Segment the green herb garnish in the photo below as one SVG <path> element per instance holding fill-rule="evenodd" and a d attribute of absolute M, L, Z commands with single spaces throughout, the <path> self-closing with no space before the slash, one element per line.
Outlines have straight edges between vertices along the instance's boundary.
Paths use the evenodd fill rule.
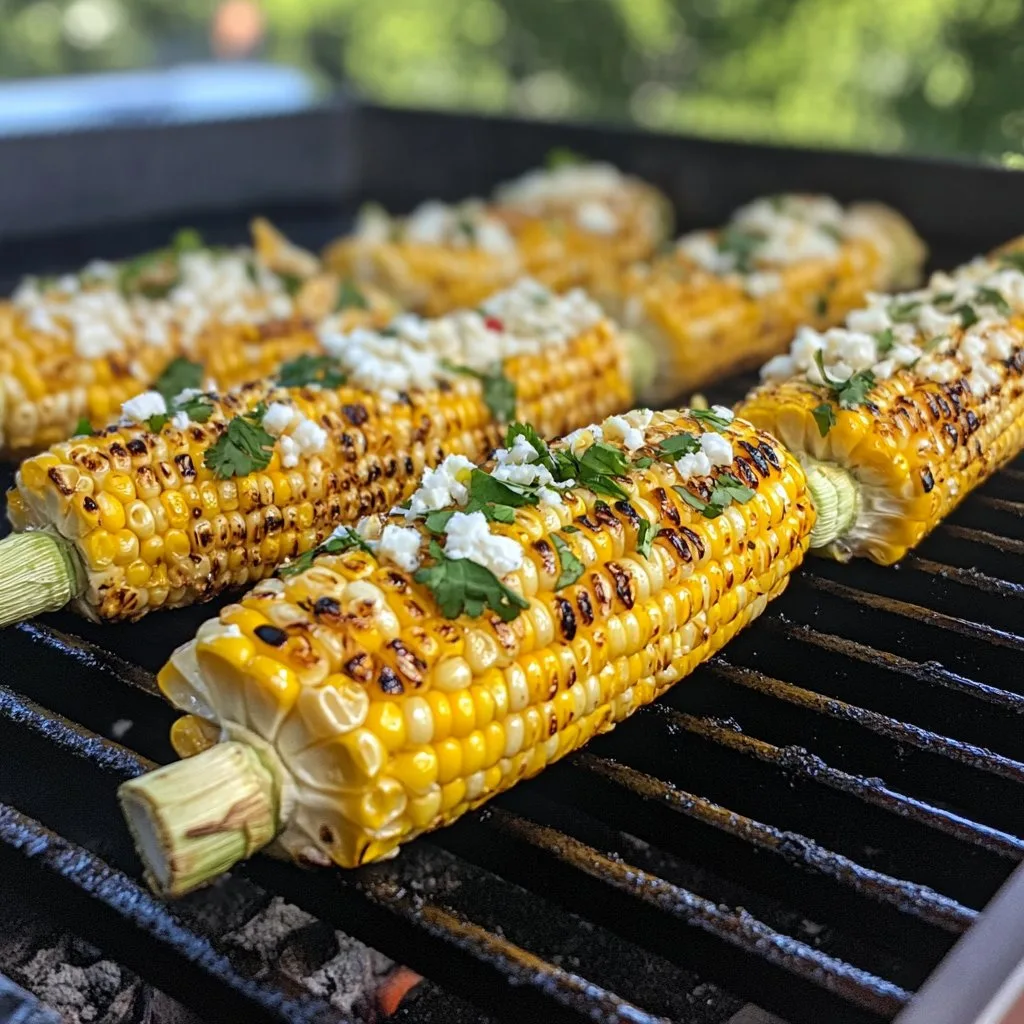
<path fill-rule="evenodd" d="M 598 494 L 602 494 L 621 500 L 627 500 L 628 494 L 614 478 L 624 476 L 628 473 L 629 461 L 620 449 L 600 441 L 587 449 L 577 461 L 579 483 Z"/>
<path fill-rule="evenodd" d="M 959 317 L 963 328 L 966 329 L 976 324 L 979 320 L 977 313 L 971 305 L 965 303 L 953 310 L 953 314 Z"/>
<path fill-rule="evenodd" d="M 830 388 L 841 408 L 851 409 L 864 402 L 868 394 L 875 383 L 875 374 L 870 370 L 864 370 L 856 372 L 846 381 L 839 381 L 831 379 L 825 371 L 822 352 L 818 350 L 815 354 L 815 360 L 825 385 Z"/>
<path fill-rule="evenodd" d="M 721 515 L 726 507 L 733 502 L 744 504 L 752 499 L 755 493 L 752 489 L 743 485 L 741 481 L 731 474 L 723 473 L 715 482 L 709 499 L 705 500 L 689 491 L 681 485 L 674 485 L 674 489 L 685 502 L 702 513 L 707 518 L 716 518 Z"/>
<path fill-rule="evenodd" d="M 352 280 L 346 279 L 340 284 L 337 301 L 334 308 L 336 312 L 351 308 L 368 309 L 370 304 L 363 292 L 358 288 Z"/>
<path fill-rule="evenodd" d="M 916 300 L 908 300 L 903 302 L 897 302 L 890 305 L 887 311 L 890 318 L 895 323 L 902 323 L 913 322 L 916 318 L 921 302 Z"/>
<path fill-rule="evenodd" d="M 991 306 L 995 308 L 1002 316 L 1007 317 L 1012 316 L 1013 310 L 1009 303 L 998 290 L 986 287 L 979 287 L 976 291 L 976 300 L 984 305 Z"/>
<path fill-rule="evenodd" d="M 486 372 L 477 371 L 469 367 L 443 361 L 442 366 L 451 372 L 473 377 L 480 381 L 483 387 L 483 398 L 492 415 L 500 422 L 511 422 L 515 414 L 516 402 L 515 383 L 506 377 L 500 364 L 490 371 Z"/>
<path fill-rule="evenodd" d="M 72 437 L 83 436 L 91 436 L 93 433 L 93 429 L 88 419 L 84 417 L 80 417 L 71 435 Z"/>
<path fill-rule="evenodd" d="M 182 357 L 178 357 L 170 362 L 153 385 L 153 389 L 160 393 L 168 405 L 172 404 L 173 399 L 183 391 L 187 389 L 199 389 L 202 381 L 203 367 L 198 363 L 192 362 Z"/>
<path fill-rule="evenodd" d="M 651 457 L 647 456 L 643 456 L 634 460 L 632 464 L 636 469 L 645 469 L 650 467 L 656 461 Z"/>
<path fill-rule="evenodd" d="M 695 435 L 684 432 L 665 439 L 658 446 L 658 457 L 667 461 L 675 461 L 681 456 L 687 454 L 693 454 L 702 450 L 699 440 Z"/>
<path fill-rule="evenodd" d="M 553 534 L 551 538 L 553 544 L 558 553 L 560 561 L 560 573 L 555 584 L 555 591 L 560 590 L 577 582 L 585 571 L 586 566 L 572 551 L 567 543 L 557 534 Z"/>
<path fill-rule="evenodd" d="M 154 414 L 145 421 L 147 429 L 152 433 L 158 433 L 166 424 L 171 417 L 166 413 Z"/>
<path fill-rule="evenodd" d="M 349 530 L 345 535 L 329 537 L 327 540 L 305 552 L 278 569 L 278 575 L 282 577 L 289 577 L 304 571 L 312 566 L 315 558 L 322 554 L 340 554 L 352 549 L 357 548 L 372 554 L 371 549 L 362 538 L 353 530 Z"/>
<path fill-rule="evenodd" d="M 262 427 L 262 419 L 267 407 L 261 402 L 254 410 L 234 418 L 228 423 L 226 432 L 205 452 L 204 463 L 217 477 L 224 479 L 248 474 L 266 468 L 271 460 L 276 439 Z"/>
<path fill-rule="evenodd" d="M 693 418 L 703 423 L 719 433 L 728 428 L 731 422 L 731 418 L 726 418 L 710 409 L 690 409 L 690 414 Z"/>
<path fill-rule="evenodd" d="M 347 378 L 338 368 L 336 363 L 331 357 L 324 355 L 318 356 L 303 354 L 281 366 L 277 376 L 278 383 L 284 388 L 291 388 L 315 385 L 333 389 L 343 385 Z"/>
<path fill-rule="evenodd" d="M 578 527 L 574 525 L 570 524 L 562 528 L 563 532 L 572 534 L 580 532 Z"/>
<path fill-rule="evenodd" d="M 550 170 L 556 170 L 563 167 L 582 164 L 587 162 L 586 158 L 572 150 L 565 147 L 555 147 L 548 151 L 545 160 L 545 166 Z"/>
<path fill-rule="evenodd" d="M 718 239 L 717 248 L 720 253 L 731 256 L 735 265 L 735 269 L 741 273 L 750 273 L 753 269 L 753 258 L 756 251 L 763 243 L 766 236 L 761 232 L 745 230 L 733 225 L 722 230 Z"/>
<path fill-rule="evenodd" d="M 296 296 L 305 282 L 304 278 L 298 275 L 280 271 L 275 272 L 287 294 L 292 297 Z"/>
<path fill-rule="evenodd" d="M 446 556 L 443 548 L 435 541 L 431 541 L 428 549 L 435 564 L 416 570 L 413 579 L 430 589 L 444 618 L 453 619 L 462 614 L 478 618 L 487 606 L 505 622 L 511 621 L 529 606 L 529 602 L 508 587 L 490 570 L 468 559 L 451 559 Z"/>
<path fill-rule="evenodd" d="M 817 406 L 811 411 L 817 426 L 821 437 L 826 437 L 831 427 L 835 426 L 837 421 L 834 409 L 830 402 L 823 402 Z"/>
<path fill-rule="evenodd" d="M 894 333 L 892 328 L 886 328 L 885 330 L 875 333 L 873 336 L 876 342 L 879 354 L 884 355 L 888 353 L 894 347 L 895 341 Z"/>
<path fill-rule="evenodd" d="M 652 554 L 652 547 L 653 541 L 660 531 L 660 527 L 656 524 L 646 519 L 641 519 L 638 530 L 637 537 L 637 551 L 645 557 L 650 558 Z"/>
<path fill-rule="evenodd" d="M 1024 249 L 1002 254 L 999 258 L 1000 263 L 1005 266 L 1024 272 Z"/>

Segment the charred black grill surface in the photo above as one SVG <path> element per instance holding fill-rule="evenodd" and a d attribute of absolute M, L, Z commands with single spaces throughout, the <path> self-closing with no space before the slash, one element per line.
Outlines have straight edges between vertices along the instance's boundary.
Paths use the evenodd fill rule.
<path fill-rule="evenodd" d="M 206 891 L 169 906 L 149 896 L 114 798 L 118 783 L 172 756 L 166 733 L 175 715 L 155 692 L 152 674 L 217 606 L 150 616 L 132 627 L 103 628 L 63 614 L 8 630 L 0 636 L 0 886 L 46 907 L 54 918 L 209 1021 L 331 1021 L 349 1019 L 317 996 L 252 975 L 226 954 L 225 936 L 238 922 L 209 908 L 269 903 L 275 895 L 427 976 L 459 1000 L 431 994 L 402 1006 L 401 1020 L 662 1021 L 713 1024 L 748 1018 L 751 1002 L 794 1024 L 892 1021 L 1024 857 L 1024 462 L 1019 460 L 969 499 L 897 569 L 808 561 L 782 599 L 717 658 L 613 733 L 449 829 L 410 845 L 395 861 L 355 871 L 310 873 L 260 856 Z M 402 191 L 375 149 L 363 169 L 383 196 Z M 944 239 L 946 264 L 1000 239 Z M 389 115 L 366 127 L 371 143 L 418 122 Z M 877 195 L 900 204 L 899 188 L 872 163 Z M 451 123 L 428 121 L 440 141 L 458 135 Z M 489 158 L 478 155 L 475 174 L 490 180 Z M 743 381 L 714 397 L 734 399 Z M 663 168 L 660 183 L 672 190 L 673 175 Z M 636 169 L 660 175 L 638 155 Z"/>

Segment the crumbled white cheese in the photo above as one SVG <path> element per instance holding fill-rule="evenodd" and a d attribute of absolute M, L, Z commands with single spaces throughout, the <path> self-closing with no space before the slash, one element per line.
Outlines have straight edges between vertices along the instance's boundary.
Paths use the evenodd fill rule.
<path fill-rule="evenodd" d="M 733 448 L 729 440 L 719 433 L 711 431 L 702 434 L 700 438 L 701 447 L 704 454 L 713 466 L 731 465 L 734 457 Z"/>
<path fill-rule="evenodd" d="M 783 283 L 782 276 L 774 272 L 761 271 L 747 274 L 743 278 L 743 286 L 746 294 L 752 298 L 762 298 L 781 290 Z"/>
<path fill-rule="evenodd" d="M 595 234 L 612 235 L 616 233 L 619 228 L 619 220 L 617 216 L 607 203 L 592 198 L 581 203 L 577 209 L 575 217 L 577 225 L 584 230 Z"/>
<path fill-rule="evenodd" d="M 282 435 L 278 440 L 277 445 L 281 458 L 281 464 L 283 468 L 288 469 L 293 468 L 299 464 L 301 452 L 300 447 L 292 437 L 288 435 Z"/>
<path fill-rule="evenodd" d="M 429 512 L 445 508 L 450 505 L 465 505 L 469 496 L 468 486 L 472 472 L 476 465 L 462 455 L 448 455 L 437 467 L 425 469 L 419 488 L 410 496 L 408 509 L 394 509 L 395 512 L 403 511 L 407 521 L 423 516 Z"/>
<path fill-rule="evenodd" d="M 142 423 L 154 416 L 167 414 L 167 408 L 165 400 L 159 392 L 151 390 L 142 393 L 123 403 L 122 408 L 122 418 L 128 422 Z"/>
<path fill-rule="evenodd" d="M 554 168 L 533 170 L 515 180 L 499 186 L 494 192 L 499 204 L 535 212 L 552 203 L 557 205 L 577 203 L 583 200 L 614 197 L 622 193 L 626 180 L 618 169 L 606 162 L 564 164 Z"/>
<path fill-rule="evenodd" d="M 379 539 L 377 550 L 378 556 L 391 562 L 407 572 L 414 572 L 420 565 L 419 551 L 422 539 L 420 533 L 414 528 L 389 524 L 384 527 Z"/>
<path fill-rule="evenodd" d="M 711 408 L 711 412 L 721 419 L 728 423 L 734 421 L 735 415 L 731 408 L 720 405 L 713 405 Z"/>
<path fill-rule="evenodd" d="M 794 375 L 797 369 L 796 361 L 790 355 L 780 354 L 769 359 L 760 369 L 760 376 L 763 381 L 778 381 L 788 379 Z"/>
<path fill-rule="evenodd" d="M 285 432 L 297 414 L 296 409 L 289 404 L 277 402 L 272 402 L 267 409 L 262 420 L 262 426 L 270 434 L 276 437 Z"/>
<path fill-rule="evenodd" d="M 629 421 L 623 416 L 611 416 L 604 420 L 601 426 L 604 438 L 610 441 L 621 440 L 626 451 L 635 451 L 645 444 L 645 435 L 643 429 L 631 425 Z"/>
<path fill-rule="evenodd" d="M 446 525 L 445 555 L 452 559 L 467 559 L 490 570 L 497 576 L 501 577 L 522 567 L 524 560 L 524 552 L 522 546 L 512 539 L 492 534 L 487 519 L 481 511 L 469 513 L 455 512 Z"/>
<path fill-rule="evenodd" d="M 328 436 L 326 430 L 310 419 L 303 417 L 293 430 L 291 435 L 303 455 L 308 457 L 323 451 L 326 446 Z"/>
<path fill-rule="evenodd" d="M 591 425 L 577 429 L 564 436 L 563 440 L 571 453 L 580 457 L 587 449 L 603 440 L 603 431 L 601 426 L 596 424 Z"/>
<path fill-rule="evenodd" d="M 676 470 L 682 480 L 687 481 L 697 476 L 707 476 L 711 471 L 711 463 L 707 454 L 702 450 L 701 452 L 683 455 L 674 465 Z"/>
<path fill-rule="evenodd" d="M 191 421 L 187 412 L 179 411 L 174 414 L 171 418 L 171 423 L 177 430 L 184 430 L 190 425 Z"/>

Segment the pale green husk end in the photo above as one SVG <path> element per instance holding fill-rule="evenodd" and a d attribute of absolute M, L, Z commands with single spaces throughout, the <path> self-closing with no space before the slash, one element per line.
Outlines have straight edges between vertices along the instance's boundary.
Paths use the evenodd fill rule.
<path fill-rule="evenodd" d="M 23 621 L 43 612 L 59 610 L 84 590 L 85 578 L 81 562 L 73 545 L 58 534 L 44 531 L 34 531 L 12 535 L 0 541 L 0 627 Z"/>
<path fill-rule="evenodd" d="M 833 463 L 825 463 L 805 458 L 804 463 L 808 486 L 817 516 L 810 538 L 810 548 L 817 553 L 839 557 L 842 550 L 841 541 L 856 521 L 860 506 L 860 492 L 858 483 L 848 471 Z"/>

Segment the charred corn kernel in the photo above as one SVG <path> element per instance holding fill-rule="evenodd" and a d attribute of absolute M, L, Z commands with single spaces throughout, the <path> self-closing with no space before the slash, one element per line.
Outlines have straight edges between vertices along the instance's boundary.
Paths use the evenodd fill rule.
<path fill-rule="evenodd" d="M 892 322 L 900 343 L 884 351 L 874 335 L 868 338 L 873 348 L 861 354 L 872 375 L 861 401 L 838 401 L 834 388 L 822 385 L 818 365 L 809 366 L 797 349 L 764 368 L 765 381 L 742 402 L 742 414 L 758 425 L 771 430 L 805 463 L 819 517 L 810 541 L 814 550 L 842 560 L 863 556 L 882 564 L 894 564 L 916 546 L 963 498 L 1024 448 L 1024 275 L 1019 268 L 1024 239 L 1005 250 L 972 262 L 951 275 L 937 273 L 926 289 L 895 296 L 889 303 L 878 299 L 848 319 L 850 327 Z M 846 346 L 851 335 L 843 330 L 831 332 L 837 346 Z M 823 341 L 807 333 L 808 359 Z M 827 373 L 835 359 L 831 350 L 821 357 Z M 888 314 L 899 309 L 897 325 Z"/>
<path fill-rule="evenodd" d="M 926 249 L 910 227 L 896 212 L 876 204 L 859 204 L 844 210 L 827 197 L 782 196 L 745 206 L 721 232 L 697 232 L 679 239 L 672 252 L 647 265 L 630 268 L 603 298 L 627 328 L 646 339 L 652 364 L 641 398 L 655 405 L 743 369 L 752 369 L 786 347 L 801 324 L 823 328 L 839 323 L 872 292 L 912 286 L 919 276 Z"/>
<path fill-rule="evenodd" d="M 566 495 L 565 517 L 540 507 L 518 508 L 514 524 L 491 523 L 491 532 L 530 545 L 559 531 L 570 510 L 596 526 L 561 536 L 581 560 L 587 538 L 593 555 L 580 578 L 556 591 L 556 575 L 546 572 L 528 606 L 509 624 L 494 617 L 442 619 L 424 582 L 362 550 L 318 557 L 309 569 L 255 590 L 204 627 L 201 639 L 175 653 L 176 663 L 188 669 L 187 682 L 164 687 L 178 706 L 209 708 L 212 722 L 234 723 L 262 740 L 261 757 L 289 786 L 295 805 L 278 824 L 278 841 L 297 857 L 313 843 L 321 854 L 349 867 L 383 855 L 424 830 L 438 827 L 551 764 L 654 699 L 719 649 L 781 592 L 807 548 L 815 517 L 805 476 L 797 460 L 769 436 L 738 420 L 718 429 L 732 445 L 735 461 L 711 474 L 738 473 L 754 494 L 706 517 L 674 488 L 711 494 L 713 480 L 683 480 L 674 465 L 654 458 L 662 441 L 683 432 L 713 430 L 685 413 L 658 413 L 647 424 L 641 453 L 650 453 L 653 464 L 622 479 L 629 498 L 613 506 L 580 487 Z M 328 687 L 312 680 L 343 679 L 347 685 L 364 696 L 366 710 L 357 729 L 338 724 L 320 703 Z M 294 673 L 295 687 L 286 695 L 252 681 L 258 660 Z M 393 622 L 393 639 L 371 651 L 361 645 L 369 617 Z M 637 510 L 651 513 L 659 527 L 649 555 L 638 554 Z M 757 498 L 770 492 L 781 505 L 780 521 L 772 525 Z M 266 632 L 266 623 L 285 623 L 288 639 Z M 420 613 L 403 621 L 400 608 L 414 603 Z M 505 578 L 514 590 L 523 583 L 518 569 Z M 317 607 L 338 608 L 336 615 L 317 614 Z"/>

